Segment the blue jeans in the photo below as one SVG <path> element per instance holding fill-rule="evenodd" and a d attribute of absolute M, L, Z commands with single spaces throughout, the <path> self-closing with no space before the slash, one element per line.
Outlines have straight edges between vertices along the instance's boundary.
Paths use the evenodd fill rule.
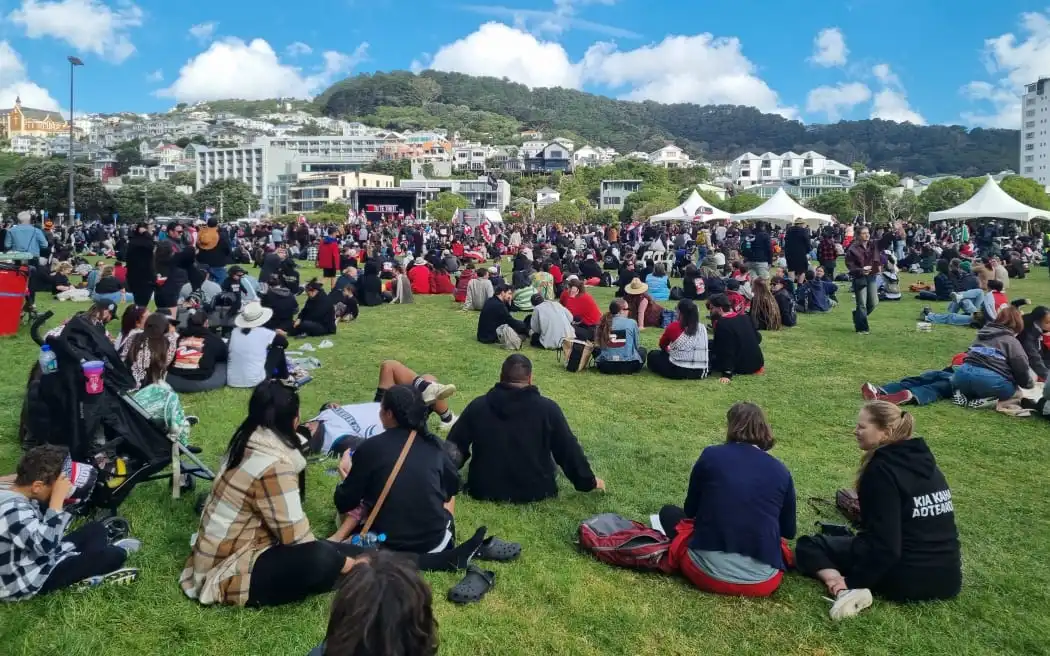
<path fill-rule="evenodd" d="M 973 320 L 971 315 L 967 314 L 930 313 L 929 313 L 926 317 L 927 321 L 931 323 L 938 324 L 962 326 L 969 326 Z"/>
<path fill-rule="evenodd" d="M 953 389 L 951 381 L 953 374 L 942 370 L 926 371 L 917 376 L 907 377 L 897 382 L 887 383 L 881 386 L 884 391 L 891 394 L 906 390 L 911 392 L 918 405 L 926 405 L 941 399 L 946 399 L 952 397 Z"/>
<path fill-rule="evenodd" d="M 91 299 L 96 302 L 101 301 L 108 301 L 118 305 L 124 301 L 124 292 L 112 292 L 114 293 L 102 294 L 94 294 Z"/>
<path fill-rule="evenodd" d="M 969 364 L 964 364 L 955 370 L 951 380 L 952 386 L 968 398 L 987 398 L 992 397 L 1002 400 L 1010 399 L 1015 393 L 1017 388 L 1013 382 L 1000 374 L 991 370 Z"/>
<path fill-rule="evenodd" d="M 211 266 L 209 269 L 211 279 L 217 284 L 221 286 L 227 277 L 227 272 L 225 266 Z"/>
<path fill-rule="evenodd" d="M 984 291 L 978 288 L 957 293 L 960 299 L 958 302 L 954 301 L 950 302 L 948 309 L 948 313 L 957 313 L 961 310 L 967 314 L 972 314 L 977 311 L 977 304 L 983 303 Z"/>
<path fill-rule="evenodd" d="M 870 315 L 874 311 L 878 304 L 878 278 L 874 275 L 870 275 L 863 278 L 858 278 L 853 281 L 853 286 L 857 309 L 866 315 Z"/>

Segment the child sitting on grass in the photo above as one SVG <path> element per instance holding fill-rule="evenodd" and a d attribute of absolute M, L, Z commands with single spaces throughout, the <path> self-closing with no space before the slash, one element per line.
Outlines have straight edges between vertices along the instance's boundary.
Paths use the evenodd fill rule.
<path fill-rule="evenodd" d="M 137 579 L 138 569 L 121 569 L 128 554 L 140 550 L 140 541 L 128 537 L 109 545 L 106 527 L 98 522 L 91 522 L 68 534 L 64 534 L 72 518 L 62 507 L 74 488 L 65 471 L 70 464 L 67 449 L 52 445 L 41 445 L 26 452 L 18 464 L 16 476 L 11 487 L 0 491 L 0 601 L 15 601 L 73 586 L 92 587 L 105 583 L 128 583 Z"/>

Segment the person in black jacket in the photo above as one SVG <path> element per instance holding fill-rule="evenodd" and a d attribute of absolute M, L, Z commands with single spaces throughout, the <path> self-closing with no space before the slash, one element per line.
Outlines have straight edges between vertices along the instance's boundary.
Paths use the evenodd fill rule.
<path fill-rule="evenodd" d="M 207 312 L 200 310 L 193 310 L 187 319 L 186 328 L 182 330 L 177 342 L 175 357 L 168 369 L 167 382 L 178 393 L 192 393 L 224 388 L 226 380 L 226 363 L 228 351 L 226 343 L 216 334 L 209 329 Z"/>
<path fill-rule="evenodd" d="M 379 275 L 380 268 L 376 261 L 371 260 L 365 263 L 363 275 L 359 276 L 356 285 L 356 296 L 360 305 L 369 307 L 381 305 L 391 300 L 390 296 L 382 292 L 382 281 Z"/>
<path fill-rule="evenodd" d="M 499 341 L 497 331 L 500 326 L 507 325 L 521 336 L 528 336 L 529 331 L 527 322 L 514 318 L 510 312 L 510 305 L 514 296 L 513 290 L 507 284 L 495 289 L 494 295 L 487 300 L 480 313 L 476 336 L 478 341 L 485 344 L 493 344 Z"/>
<path fill-rule="evenodd" d="M 787 327 L 794 327 L 797 323 L 797 314 L 795 297 L 788 288 L 786 281 L 783 276 L 774 276 L 771 281 L 772 293 L 780 312 L 781 322 L 782 326 Z"/>
<path fill-rule="evenodd" d="M 796 548 L 797 567 L 801 573 L 819 579 L 835 600 L 830 612 L 832 619 L 852 617 L 872 604 L 872 594 L 897 602 L 907 602 L 954 598 L 960 592 L 962 581 L 960 549 L 951 491 L 926 442 L 920 437 L 913 437 L 914 419 L 909 413 L 886 401 L 871 401 L 859 413 L 855 433 L 858 445 L 864 453 L 856 485 L 861 517 L 859 534 L 855 537 L 818 535 L 799 538 Z"/>
<path fill-rule="evenodd" d="M 261 296 L 260 302 L 263 307 L 271 309 L 273 313 L 269 320 L 263 326 L 272 330 L 281 330 L 287 333 L 293 331 L 296 315 L 299 309 L 297 300 L 287 288 L 283 287 L 279 276 L 273 275 L 267 285 L 267 292 Z"/>
<path fill-rule="evenodd" d="M 594 476 L 584 452 L 557 403 L 542 396 L 532 380 L 532 363 L 524 355 L 514 354 L 507 357 L 501 369 L 500 380 L 487 394 L 472 401 L 462 413 L 449 433 L 448 440 L 457 447 L 464 461 L 470 460 L 466 491 L 471 497 L 482 500 L 524 503 L 555 497 L 558 493 L 555 465 L 559 466 L 578 491 L 605 490 L 605 483 Z"/>
<path fill-rule="evenodd" d="M 773 255 L 771 238 L 764 223 L 757 222 L 749 246 L 745 251 L 749 271 L 753 277 L 763 277 L 768 278 Z"/>
<path fill-rule="evenodd" d="M 717 294 L 708 299 L 707 303 L 714 324 L 712 340 L 709 344 L 710 372 L 721 372 L 720 384 L 728 384 L 735 374 L 753 374 L 761 372 L 764 367 L 764 357 L 760 347 L 761 336 L 750 316 L 733 312 L 730 300 L 723 294 Z"/>
<path fill-rule="evenodd" d="M 322 283 L 315 279 L 306 284 L 307 299 L 289 334 L 293 336 L 307 336 L 312 337 L 336 334 L 336 322 L 334 301 L 325 291 Z"/>
<path fill-rule="evenodd" d="M 784 252 L 788 270 L 797 276 L 807 272 L 809 268 L 809 254 L 812 237 L 809 230 L 800 218 L 797 222 L 786 230 L 784 241 Z"/>
<path fill-rule="evenodd" d="M 136 305 L 143 307 L 148 306 L 152 298 L 156 284 L 156 272 L 154 266 L 154 254 L 155 244 L 153 236 L 148 226 L 144 223 L 139 223 L 129 239 L 126 251 L 127 276 L 126 281 L 128 290 L 132 293 Z"/>
<path fill-rule="evenodd" d="M 1044 381 L 1048 378 L 1048 371 L 1050 371 L 1050 352 L 1043 346 L 1045 333 L 1050 332 L 1050 310 L 1045 306 L 1036 306 L 1024 318 L 1024 329 L 1018 336 L 1028 358 L 1029 365 L 1039 380 Z"/>
<path fill-rule="evenodd" d="M 227 275 L 226 267 L 232 263 L 232 250 L 227 230 L 219 228 L 217 220 L 214 216 L 208 219 L 207 225 L 198 231 L 197 248 L 197 262 L 207 266 L 212 280 L 221 286 L 225 280 Z"/>

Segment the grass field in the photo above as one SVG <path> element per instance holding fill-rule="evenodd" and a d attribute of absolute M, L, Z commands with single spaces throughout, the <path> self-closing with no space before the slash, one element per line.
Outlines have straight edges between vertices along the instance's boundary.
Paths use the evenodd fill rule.
<path fill-rule="evenodd" d="M 767 412 L 779 444 L 773 451 L 793 472 L 800 500 L 799 529 L 807 531 L 817 517 L 803 500 L 811 496 L 828 497 L 853 480 L 859 457 L 852 434 L 862 381 L 883 382 L 945 364 L 972 341 L 973 330 L 942 325 L 925 334 L 914 329 L 920 302 L 883 303 L 871 319 L 872 335 L 853 333 L 848 294 L 843 305 L 826 315 L 800 315 L 798 328 L 763 335 L 767 375 L 737 378 L 727 387 L 715 381 L 671 382 L 646 373 L 626 378 L 564 372 L 553 353 L 527 349 L 540 391 L 560 403 L 599 476 L 608 481 L 608 494 L 578 494 L 562 479 L 560 499 L 521 507 L 481 503 L 462 497 L 457 504 L 457 523 L 463 533 L 484 524 L 495 534 L 525 545 L 519 562 L 495 565 L 497 585 L 480 604 L 459 608 L 443 599 L 458 575 L 428 574 L 440 623 L 441 653 L 453 655 L 570 654 L 1031 654 L 1050 653 L 1050 507 L 1045 490 L 1047 424 L 1041 420 L 1008 418 L 989 410 L 963 410 L 946 401 L 913 411 L 950 484 L 963 546 L 964 584 L 962 595 L 953 602 L 905 607 L 880 602 L 857 619 L 832 625 L 819 584 L 792 574 L 770 600 L 746 600 L 705 595 L 677 578 L 612 569 L 577 551 L 572 544 L 579 520 L 610 510 L 641 520 L 667 502 L 682 503 L 691 466 L 704 446 L 724 440 L 726 409 L 737 400 L 757 401 Z M 259 610 L 202 607 L 184 597 L 176 583 L 196 524 L 192 499 L 172 500 L 163 483 L 138 487 L 121 510 L 145 545 L 129 562 L 143 571 L 134 586 L 50 597 L 0 608 L 0 654 L 150 654 L 305 655 L 324 635 L 330 598 L 325 595 L 291 607 Z M 457 312 L 447 297 L 417 297 L 415 305 L 364 308 L 358 322 L 340 326 L 335 348 L 317 353 L 324 365 L 302 392 L 304 409 L 329 401 L 371 401 L 380 360 L 392 357 L 459 387 L 450 404 L 457 410 L 492 386 L 506 351 L 474 342 L 477 315 Z M 11 472 L 19 454 L 16 433 L 27 367 L 37 351 L 25 331 L 16 338 L 0 340 L 5 372 L 0 379 L 0 472 Z M 248 392 L 225 390 L 183 398 L 188 412 L 203 418 L 192 437 L 214 466 L 246 409 Z M 316 464 L 309 473 L 307 510 L 318 536 L 332 531 L 331 493 L 336 483 Z M 1033 280 L 1013 281 L 1009 294 L 1050 303 L 1046 269 L 1036 269 Z M 644 330 L 643 344 L 655 348 L 659 330 Z M 62 317 L 83 307 L 54 303 Z M 600 306 L 606 306 L 611 292 L 594 290 Z"/>

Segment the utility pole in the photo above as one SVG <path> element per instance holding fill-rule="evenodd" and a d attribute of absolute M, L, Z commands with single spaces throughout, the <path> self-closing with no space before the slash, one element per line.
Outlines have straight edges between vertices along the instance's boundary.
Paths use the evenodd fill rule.
<path fill-rule="evenodd" d="M 148 194 L 148 189 L 147 185 L 143 185 L 144 203 L 144 210 L 145 216 L 144 218 L 148 221 L 149 217 Z"/>
<path fill-rule="evenodd" d="M 74 56 L 68 56 L 67 59 L 70 64 L 70 104 L 69 127 L 68 175 L 68 191 L 67 220 L 71 225 L 75 219 L 75 209 L 74 194 L 75 190 L 74 175 L 74 114 L 73 110 L 74 104 L 74 71 L 76 66 L 83 66 L 83 61 Z"/>
<path fill-rule="evenodd" d="M 220 205 L 219 212 L 220 216 L 219 218 L 221 224 L 224 220 L 224 192 L 220 190 Z"/>

